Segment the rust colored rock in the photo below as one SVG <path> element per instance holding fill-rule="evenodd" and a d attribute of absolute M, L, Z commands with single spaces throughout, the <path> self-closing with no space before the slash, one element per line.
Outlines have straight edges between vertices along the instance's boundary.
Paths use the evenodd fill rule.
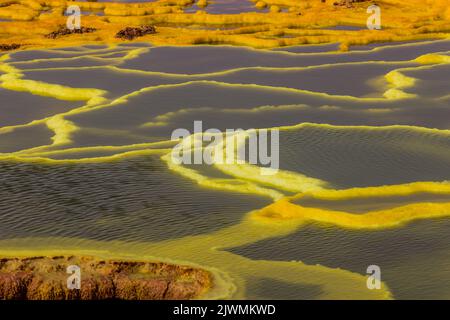
<path fill-rule="evenodd" d="M 91 33 L 96 31 L 96 29 L 95 28 L 85 27 L 70 29 L 65 26 L 60 26 L 59 29 L 48 34 L 45 37 L 52 39 L 55 39 L 59 37 L 72 34 L 76 34 Z"/>
<path fill-rule="evenodd" d="M 24 299 L 26 296 L 26 289 L 27 283 L 26 278 L 26 274 L 18 272 L 19 273 L 14 273 L 10 274 L 0 273 L 0 300 L 11 300 Z"/>
<path fill-rule="evenodd" d="M 355 3 L 362 2 L 366 2 L 370 0 L 341 0 L 333 3 L 334 6 L 343 6 L 352 7 L 352 4 Z"/>
<path fill-rule="evenodd" d="M 66 298 L 65 288 L 61 282 L 54 279 L 45 279 L 41 276 L 34 276 L 30 283 L 27 287 L 27 291 L 26 298 L 29 300 L 65 300 Z"/>
<path fill-rule="evenodd" d="M 137 37 L 141 37 L 148 34 L 152 34 L 156 33 L 156 29 L 154 26 L 150 25 L 144 25 L 146 26 L 134 27 L 125 27 L 127 28 L 121 30 L 116 34 L 116 38 L 119 38 L 128 40 L 132 40 L 136 38 Z"/>
<path fill-rule="evenodd" d="M 129 300 L 159 300 L 163 299 L 168 286 L 168 280 L 160 279 L 131 279 L 125 276 L 120 276 L 115 278 L 114 282 L 116 290 L 116 296 L 118 299 Z"/>
<path fill-rule="evenodd" d="M 15 50 L 21 47 L 21 45 L 19 44 L 12 43 L 14 44 L 0 44 L 0 51 L 6 51 Z"/>
<path fill-rule="evenodd" d="M 175 283 L 170 283 L 167 290 L 165 298 L 169 300 L 178 300 L 191 299 L 195 297 L 196 293 L 196 292 L 199 288 L 199 284 L 191 283 L 187 285 L 183 282 L 173 282 Z"/>
<path fill-rule="evenodd" d="M 81 300 L 91 300 L 108 299 L 112 299 L 116 298 L 115 293 L 115 287 L 111 278 L 101 276 L 96 279 L 94 278 L 90 278 L 82 280 L 81 284 L 80 295 Z M 75 289 L 71 291 L 76 291 Z"/>
<path fill-rule="evenodd" d="M 89 300 L 112 299 L 137 300 L 186 299 L 191 299 L 197 297 L 211 287 L 212 279 L 209 272 L 188 266 L 182 266 L 158 262 L 126 261 L 112 261 L 98 260 L 92 257 L 59 256 L 51 257 L 7 258 L 0 259 L 0 299 L 7 300 L 18 299 L 41 300 Z M 81 289 L 68 289 L 67 284 L 67 279 L 70 275 L 65 272 L 70 265 L 77 265 L 81 271 Z"/>

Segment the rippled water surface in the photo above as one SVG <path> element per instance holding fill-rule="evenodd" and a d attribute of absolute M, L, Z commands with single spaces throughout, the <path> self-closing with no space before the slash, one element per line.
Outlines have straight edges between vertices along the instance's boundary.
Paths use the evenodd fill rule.
<path fill-rule="evenodd" d="M 373 45 L 339 53 L 335 44 L 263 50 L 226 46 L 155 47 L 144 43 L 113 46 L 89 46 L 15 52 L 5 62 L 32 84 L 23 88 L 3 87 L 0 93 L 0 250 L 11 248 L 26 250 L 37 247 L 55 249 L 102 250 L 184 261 L 218 269 L 230 275 L 238 289 L 232 294 L 237 298 L 274 299 L 367 298 L 450 298 L 449 239 L 450 192 L 446 181 L 450 180 L 450 120 L 449 63 L 438 59 L 426 64 L 421 63 L 420 55 L 449 56 L 450 40 Z M 174 143 L 170 140 L 173 129 L 184 128 L 192 132 L 194 120 L 203 120 L 203 128 L 234 129 L 269 128 L 280 129 L 279 154 L 281 175 L 260 177 L 251 168 L 198 165 L 175 165 L 167 158 Z M 366 267 L 379 264 L 387 293 L 377 293 L 366 289 Z M 217 1 L 206 8 L 212 12 L 225 13 L 228 3 Z M 375 216 L 369 225 L 345 223 L 367 214 Z M 318 215 L 301 221 L 301 214 L 313 209 L 320 210 Z M 289 200 L 291 207 L 279 201 L 306 192 L 307 196 Z M 235 10 L 254 10 L 253 3 L 240 4 Z M 385 226 L 386 221 L 402 217 L 401 223 Z"/>

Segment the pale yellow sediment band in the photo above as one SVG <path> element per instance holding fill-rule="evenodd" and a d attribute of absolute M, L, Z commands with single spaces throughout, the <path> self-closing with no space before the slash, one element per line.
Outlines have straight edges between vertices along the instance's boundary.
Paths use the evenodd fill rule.
<path fill-rule="evenodd" d="M 425 202 L 402 205 L 392 208 L 376 211 L 372 211 L 362 214 L 354 214 L 342 211 L 331 210 L 309 207 L 305 207 L 301 205 L 292 203 L 292 201 L 300 199 L 306 195 L 314 197 L 318 199 L 335 200 L 343 200 L 364 197 L 402 196 L 420 193 L 427 193 L 445 195 L 450 195 L 450 183 L 444 182 L 419 182 L 410 184 L 339 190 L 321 190 L 291 197 L 286 197 L 256 212 L 251 218 L 265 222 L 285 222 L 290 221 L 296 224 L 301 224 L 308 221 L 313 221 L 323 223 L 333 224 L 339 227 L 355 229 L 380 229 L 398 226 L 419 219 L 446 217 L 450 217 L 450 201 L 442 203 Z"/>

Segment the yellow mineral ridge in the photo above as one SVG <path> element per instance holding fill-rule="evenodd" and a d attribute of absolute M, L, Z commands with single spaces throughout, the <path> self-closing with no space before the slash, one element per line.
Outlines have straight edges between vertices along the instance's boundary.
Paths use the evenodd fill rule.
<path fill-rule="evenodd" d="M 314 285 L 322 288 L 316 298 L 341 299 L 389 299 L 393 296 L 385 282 L 381 290 L 367 290 L 365 275 L 337 268 L 306 264 L 300 261 L 278 261 L 252 260 L 225 250 L 229 248 L 252 244 L 265 239 L 289 235 L 310 221 L 329 224 L 342 228 L 363 230 L 399 227 L 415 220 L 450 216 L 450 202 L 435 203 L 427 202 L 411 203 L 361 214 L 302 206 L 294 202 L 306 196 L 324 200 L 342 200 L 413 195 L 424 193 L 450 196 L 450 183 L 446 181 L 427 181 L 404 184 L 337 190 L 329 182 L 297 172 L 280 169 L 276 175 L 263 176 L 256 174 L 261 168 L 251 164 L 215 164 L 214 168 L 224 174 L 227 178 L 215 178 L 200 170 L 173 162 L 171 157 L 172 147 L 176 142 L 167 140 L 155 142 L 79 147 L 74 145 L 74 135 L 84 129 L 66 117 L 96 110 L 106 110 L 127 102 L 129 98 L 157 89 L 180 86 L 176 84 L 163 85 L 142 89 L 112 100 L 107 98 L 108 91 L 95 88 L 78 88 L 26 79 L 20 67 L 31 66 L 40 59 L 11 64 L 6 54 L 0 58 L 1 88 L 66 101 L 83 101 L 83 106 L 23 124 L 0 128 L 0 134 L 8 134 L 20 129 L 43 125 L 52 132 L 49 144 L 0 154 L 0 161 L 46 163 L 97 163 L 144 155 L 160 156 L 172 172 L 196 183 L 203 188 L 261 196 L 273 202 L 267 206 L 250 212 L 234 225 L 206 234 L 162 241 L 135 243 L 81 239 L 51 238 L 15 239 L 0 240 L 1 256 L 59 255 L 63 254 L 118 259 L 132 259 L 157 260 L 203 267 L 214 275 L 214 287 L 201 297 L 208 298 L 244 298 L 251 278 L 268 278 L 298 285 Z M 229 44 L 263 48 L 309 44 L 340 43 L 340 49 L 345 51 L 352 45 L 379 42 L 406 41 L 426 39 L 448 39 L 450 34 L 450 8 L 447 0 L 388 0 L 376 1 L 382 11 L 382 30 L 374 31 L 366 29 L 367 9 L 371 1 L 354 2 L 351 7 L 336 5 L 331 1 L 314 1 L 276 0 L 254 1 L 255 12 L 236 14 L 211 14 L 207 12 L 211 1 L 199 1 L 197 13 L 184 13 L 195 0 L 162 0 L 146 3 L 128 3 L 22 0 L 0 0 L 1 27 L 0 44 L 6 51 L 20 44 L 20 49 L 62 47 L 92 44 L 108 44 L 107 51 L 119 43 L 132 42 L 114 37 L 116 33 L 128 26 L 155 25 L 157 33 L 135 38 L 133 42 L 149 42 L 155 45 Z M 297 89 L 260 87 L 267 90 L 347 101 L 376 102 L 419 98 L 404 91 L 417 85 L 418 80 L 403 74 L 405 68 L 392 71 L 383 76 L 387 89 L 380 98 L 360 98 L 349 96 L 334 96 Z M 379 131 L 401 129 L 450 138 L 450 131 L 409 126 L 338 126 L 303 123 L 298 125 L 270 128 L 285 131 L 294 131 L 310 126 L 322 129 Z M 64 10 L 71 5 L 78 5 L 82 11 L 93 14 L 82 14 L 82 27 L 96 28 L 94 32 L 64 35 L 51 39 L 45 36 L 65 25 Z M 413 61 L 424 68 L 431 64 L 449 64 L 449 56 L 444 53 L 424 54 Z M 167 126 L 175 112 L 157 116 L 141 125 L 145 128 Z M 111 61 L 133 59 L 147 49 L 129 48 L 120 59 L 111 57 Z M 356 30 L 337 30 L 336 26 L 354 26 Z M 108 59 L 109 52 L 97 53 L 91 55 Z M 257 113 L 273 107 L 267 106 L 250 110 Z M 126 70 L 141 75 L 158 73 Z M 186 75 L 161 75 L 166 77 L 181 78 Z M 257 8 L 269 8 L 265 13 Z M 224 75 L 231 70 L 215 73 Z M 91 49 L 85 48 L 88 57 Z M 57 58 L 52 61 L 70 60 Z M 98 156 L 99 151 L 108 155 Z M 232 85 L 220 83 L 224 87 Z"/>

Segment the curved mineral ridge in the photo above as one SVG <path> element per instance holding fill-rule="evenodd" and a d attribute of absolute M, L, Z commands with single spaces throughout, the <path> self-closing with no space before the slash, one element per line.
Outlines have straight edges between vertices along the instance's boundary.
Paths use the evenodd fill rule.
<path fill-rule="evenodd" d="M 210 297 L 261 298 L 382 299 L 423 296 L 450 296 L 450 273 L 434 269 L 435 287 L 429 285 L 429 275 L 418 278 L 406 264 L 427 271 L 423 263 L 431 260 L 448 267 L 448 224 L 440 224 L 450 216 L 450 138 L 448 77 L 450 60 L 448 1 L 381 0 L 383 30 L 365 30 L 367 1 L 315 1 L 271 0 L 246 3 L 240 14 L 229 14 L 208 1 L 162 0 L 146 3 L 77 2 L 28 0 L 2 1 L 0 50 L 9 51 L 0 58 L 1 98 L 5 112 L 0 121 L 0 214 L 0 248 L 15 248 L 36 254 L 57 246 L 57 250 L 101 250 L 116 253 L 124 252 L 136 259 L 144 255 L 189 262 L 225 273 L 226 290 Z M 215 290 L 207 271 L 164 263 L 99 260 L 83 255 L 4 259 L 1 266 L 1 293 L 8 298 L 195 298 Z M 259 167 L 247 163 L 207 167 L 172 163 L 170 133 L 176 128 L 190 128 L 193 120 L 207 118 L 209 127 L 280 129 L 281 170 L 274 176 L 258 177 Z M 345 246 L 341 258 L 331 262 L 320 256 L 322 244 L 335 245 L 328 233 L 330 224 L 344 234 L 358 234 L 352 243 L 363 263 L 374 264 L 359 253 L 366 247 L 366 238 L 390 229 L 400 230 L 415 241 L 398 247 L 412 251 L 406 263 L 399 254 L 378 254 L 399 272 L 386 278 L 381 290 L 366 290 L 365 268 L 348 268 Z M 314 237 L 317 248 L 293 241 L 282 247 L 302 247 L 302 254 L 274 256 L 270 242 L 282 241 L 308 230 L 310 223 L 315 225 Z M 82 266 L 85 285 L 78 296 L 65 290 L 66 262 Z M 68 32 L 65 28 L 64 8 L 74 3 L 90 15 L 83 14 L 81 32 Z M 232 249 L 260 247 L 261 258 Z M 442 239 L 437 247 L 429 240 L 429 233 Z M 417 256 L 414 251 L 416 243 L 427 249 Z M 363 206 L 362 213 L 350 209 Z M 59 274 L 49 277 L 48 270 Z M 132 38 L 133 42 L 115 37 Z"/>
<path fill-rule="evenodd" d="M 49 257 L 38 256 L 25 258 L 0 258 L 0 300 L 24 299 L 29 300 L 93 300 L 110 299 L 139 300 L 160 300 L 191 299 L 199 297 L 211 287 L 212 278 L 209 272 L 193 267 L 156 262 L 113 260 L 105 260 L 84 256 L 55 256 Z M 81 289 L 68 289 L 67 280 L 69 276 L 65 271 L 69 265 L 75 265 L 81 268 Z"/>
<path fill-rule="evenodd" d="M 361 239 L 368 231 L 381 232 L 389 228 L 407 228 L 415 222 L 448 217 L 450 198 L 448 183 L 449 137 L 446 102 L 448 91 L 447 69 L 450 40 L 441 40 L 383 46 L 359 51 L 309 53 L 274 51 L 225 46 L 153 46 L 142 43 L 21 51 L 4 54 L 1 65 L 2 99 L 17 101 L 3 119 L 0 160 L 2 201 L 0 205 L 2 216 L 0 248 L 26 249 L 34 255 L 33 245 L 37 245 L 42 252 L 58 243 L 58 249 L 105 250 L 130 254 L 135 258 L 144 255 L 190 262 L 228 274 L 227 284 L 237 286 L 235 291 L 227 289 L 212 297 L 266 297 L 257 286 L 268 281 L 272 289 L 269 297 L 314 298 L 384 299 L 395 297 L 398 284 L 408 282 L 401 273 L 383 285 L 382 291 L 367 291 L 363 270 L 300 262 L 303 256 L 291 256 L 285 261 L 251 259 L 234 253 L 233 248 L 254 246 L 274 238 L 286 238 L 303 230 L 308 223 L 318 223 L 361 232 Z M 213 127 L 276 128 L 280 130 L 281 169 L 275 176 L 258 177 L 259 167 L 250 164 L 216 165 L 211 168 L 175 164 L 170 161 L 170 151 L 175 142 L 168 140 L 173 129 L 182 126 L 189 128 L 193 119 L 209 118 Z M 358 198 L 373 204 L 393 199 L 393 205 L 358 214 L 346 210 L 346 204 Z M 307 195 L 316 200 L 313 207 L 303 206 L 301 200 Z M 326 199 L 337 200 L 327 207 L 320 207 Z M 350 74 L 355 81 L 342 81 Z M 181 55 L 191 59 L 174 60 Z M 288 284 L 296 290 L 284 289 Z"/>

